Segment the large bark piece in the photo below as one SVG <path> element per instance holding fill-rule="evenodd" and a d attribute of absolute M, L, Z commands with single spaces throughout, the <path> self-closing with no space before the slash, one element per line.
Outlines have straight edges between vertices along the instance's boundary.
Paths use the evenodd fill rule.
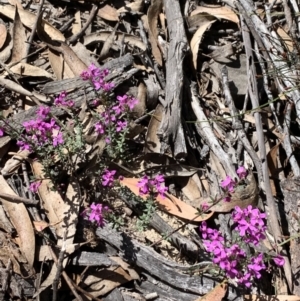
<path fill-rule="evenodd" d="M 166 64 L 166 84 L 164 112 L 162 122 L 157 134 L 162 141 L 162 147 L 161 152 L 165 151 L 170 143 L 174 149 L 174 154 L 176 158 L 186 157 L 187 152 L 183 128 L 181 122 L 182 93 L 183 85 L 183 59 L 188 48 L 188 44 L 184 28 L 184 23 L 181 12 L 179 0 L 164 0 L 164 5 L 166 13 L 168 24 L 169 38 L 170 42 L 168 50 L 168 56 Z"/>

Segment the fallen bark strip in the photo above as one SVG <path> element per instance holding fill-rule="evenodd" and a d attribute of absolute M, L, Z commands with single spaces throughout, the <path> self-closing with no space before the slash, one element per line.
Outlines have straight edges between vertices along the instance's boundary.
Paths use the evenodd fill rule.
<path fill-rule="evenodd" d="M 198 295 L 193 294 L 185 292 L 178 291 L 178 290 L 173 288 L 170 286 L 158 281 L 149 275 L 145 275 L 145 280 L 140 283 L 139 284 L 135 283 L 135 287 L 136 289 L 144 294 L 152 292 L 156 292 L 160 298 L 162 300 L 166 300 L 165 298 L 178 301 L 178 300 L 183 301 L 195 301 L 198 297 Z M 156 299 L 154 300 L 158 300 L 160 299 Z"/>
<path fill-rule="evenodd" d="M 169 147 L 170 143 L 174 148 L 174 156 L 177 158 L 181 158 L 187 156 L 187 151 L 183 128 L 181 122 L 182 94 L 184 78 L 183 69 L 183 60 L 188 49 L 188 44 L 184 27 L 184 23 L 181 12 L 179 1 L 169 0 L 164 0 L 164 5 L 168 23 L 168 30 L 170 43 L 168 49 L 168 56 L 166 64 L 166 82 L 165 101 L 166 103 L 161 124 L 157 134 L 160 137 L 162 145 L 161 150 L 162 154 Z"/>
<path fill-rule="evenodd" d="M 141 268 L 151 275 L 159 279 L 163 282 L 173 287 L 186 292 L 201 295 L 205 294 L 212 290 L 217 283 L 217 281 L 208 276 L 191 276 L 180 273 L 176 271 L 176 264 L 171 262 L 161 255 L 157 253 L 152 249 L 141 244 L 127 236 L 125 233 L 120 233 L 112 229 L 110 225 L 107 225 L 103 228 L 98 228 L 96 234 L 103 240 L 118 249 L 121 253 L 122 258 L 131 264 Z M 242 300 L 237 290 L 233 288 L 228 290 L 228 300 Z"/>
<path fill-rule="evenodd" d="M 273 237 L 275 238 L 275 243 L 279 243 L 282 242 L 282 235 L 280 226 L 277 218 L 275 201 L 273 197 L 270 181 L 269 172 L 266 155 L 265 139 L 263 131 L 262 120 L 260 112 L 256 111 L 254 114 L 257 135 L 258 137 L 258 146 L 260 154 L 260 158 L 262 162 L 263 182 L 264 186 L 263 186 L 266 196 L 266 202 L 268 206 L 269 216 L 268 216 L 270 228 L 271 228 Z M 253 109 L 254 108 L 258 108 L 259 106 L 258 100 L 259 98 L 258 94 L 256 70 L 254 63 L 254 56 L 253 51 L 251 45 L 251 39 L 249 31 L 243 22 L 242 30 L 242 34 L 244 42 L 245 47 L 245 51 L 248 59 L 247 62 L 247 68 L 249 76 L 248 89 Z M 290 261 L 287 255 L 286 251 L 282 246 L 278 247 L 278 252 L 282 252 L 282 256 L 284 257 L 285 261 L 283 268 L 289 288 L 292 292 L 293 285 Z"/>

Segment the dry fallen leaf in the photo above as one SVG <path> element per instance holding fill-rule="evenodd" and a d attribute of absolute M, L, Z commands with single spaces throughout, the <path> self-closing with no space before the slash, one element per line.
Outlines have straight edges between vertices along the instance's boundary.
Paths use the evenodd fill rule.
<path fill-rule="evenodd" d="M 141 12 L 143 9 L 145 2 L 144 0 L 139 0 L 132 2 L 124 5 L 124 6 L 119 9 L 118 8 L 118 13 L 123 13 L 130 12 L 128 13 L 135 12 Z"/>
<path fill-rule="evenodd" d="M 239 19 L 237 15 L 229 8 L 225 6 L 217 6 L 211 7 L 213 6 L 208 7 L 204 6 L 198 6 L 191 14 L 191 16 L 195 15 L 199 13 L 206 13 L 215 16 L 216 18 L 225 19 L 229 21 L 231 21 L 237 24 L 239 24 Z"/>
<path fill-rule="evenodd" d="M 32 93 L 29 91 L 25 89 L 20 85 L 15 82 L 8 79 L 6 79 L 2 77 L 0 77 L 0 85 L 10 90 L 18 93 L 22 95 L 28 96 L 32 96 Z"/>
<path fill-rule="evenodd" d="M 288 52 L 292 52 L 294 47 L 293 46 L 293 41 L 291 37 L 280 27 L 277 28 L 277 33 L 280 37 L 281 38 L 280 41 L 286 45 L 286 48 L 290 51 Z"/>
<path fill-rule="evenodd" d="M 213 212 L 196 217 L 198 215 L 198 211 L 196 209 L 177 198 L 170 194 L 166 193 L 166 197 L 162 198 L 161 196 L 157 196 L 155 199 L 157 202 L 160 209 L 168 213 L 187 220 L 192 220 L 198 222 L 206 220 L 210 218 L 213 214 Z M 121 185 L 128 187 L 133 193 L 139 196 L 139 189 L 137 185 L 139 179 L 135 178 L 125 178 L 120 181 Z M 142 198 L 146 199 L 146 196 L 142 196 Z"/>
<path fill-rule="evenodd" d="M 16 8 L 15 15 L 13 25 L 13 46 L 11 59 L 11 63 L 20 62 L 26 55 L 26 41 L 27 41 L 25 29 L 21 21 L 19 13 L 17 7 Z"/>
<path fill-rule="evenodd" d="M 121 32 L 116 32 L 115 34 L 116 38 L 116 42 L 118 40 L 119 41 L 124 39 L 124 43 L 133 46 L 137 47 L 144 51 L 146 50 L 146 46 L 142 41 L 142 40 L 135 36 Z M 101 31 L 99 32 L 90 34 L 83 37 L 83 43 L 85 46 L 95 44 L 99 42 L 105 42 L 109 37 L 111 35 L 111 31 Z"/>
<path fill-rule="evenodd" d="M 148 10 L 147 14 L 149 29 L 149 38 L 153 55 L 155 59 L 160 66 L 162 66 L 162 55 L 159 48 L 158 47 L 157 36 L 158 38 L 157 23 L 158 17 L 160 12 L 162 8 L 162 0 L 154 0 L 150 6 Z"/>
<path fill-rule="evenodd" d="M 119 14 L 117 10 L 111 6 L 107 4 L 106 5 L 99 9 L 98 10 L 97 15 L 105 20 L 110 21 L 118 21 L 119 19 Z"/>
<path fill-rule="evenodd" d="M 19 63 L 10 68 L 10 69 L 13 73 L 24 76 L 43 77 L 49 78 L 51 79 L 54 77 L 50 73 L 46 71 L 41 68 L 25 63 Z"/>
<path fill-rule="evenodd" d="M 80 190 L 75 181 L 70 181 L 67 190 L 65 199 L 63 200 L 57 192 L 51 190 L 50 188 L 52 184 L 50 180 L 46 179 L 42 181 L 38 191 L 49 222 L 55 227 L 55 231 L 58 238 L 57 245 L 62 246 L 64 233 L 67 230 L 67 238 L 64 242 L 67 248 L 73 244 L 79 212 L 81 198 L 80 197 Z M 57 268 L 54 264 L 46 280 L 41 285 L 39 290 L 35 293 L 35 297 L 50 285 L 52 284 L 56 274 Z M 33 161 L 32 166 L 33 172 L 36 178 L 43 178 L 42 165 L 37 161 Z M 66 260 L 64 260 L 63 265 L 66 265 Z"/>
<path fill-rule="evenodd" d="M 33 266 L 34 261 L 35 247 L 35 237 L 30 217 L 24 204 L 20 203 L 11 202 L 1 198 L 1 202 L 5 210 L 9 217 L 17 232 L 19 237 L 19 241 L 21 242 L 20 248 L 25 256 L 30 266 Z M 16 195 L 12 188 L 8 184 L 2 175 L 0 177 L 0 192 L 12 195 Z"/>
<path fill-rule="evenodd" d="M 65 41 L 65 38 L 63 34 L 49 23 L 47 21 L 43 20 L 41 22 L 47 33 L 52 39 L 61 41 Z M 19 10 L 19 12 L 20 18 L 23 24 L 27 27 L 32 28 L 36 22 L 36 15 L 26 10 Z M 15 13 L 15 7 L 10 5 L 0 5 L 0 15 L 3 15 L 12 20 L 14 19 Z"/>
<path fill-rule="evenodd" d="M 228 283 L 227 285 L 227 280 L 224 280 L 212 289 L 212 290 L 202 297 L 198 298 L 195 300 L 193 301 L 222 301 L 227 291 Z"/>
<path fill-rule="evenodd" d="M 7 36 L 7 30 L 5 25 L 1 24 L 0 25 L 0 49 L 2 48 L 6 40 Z"/>
<path fill-rule="evenodd" d="M 196 70 L 197 68 L 197 62 L 199 46 L 202 39 L 204 33 L 216 20 L 212 21 L 209 21 L 203 22 L 203 24 L 198 28 L 193 37 L 191 40 L 190 45 L 192 53 L 193 59 L 193 64 Z"/>
<path fill-rule="evenodd" d="M 144 152 L 147 153 L 151 152 L 152 153 L 160 153 L 161 144 L 160 141 L 159 137 L 157 136 L 157 132 L 160 126 L 162 118 L 163 111 L 164 109 L 162 105 L 158 104 L 156 108 L 154 113 L 152 115 L 149 123 L 148 128 L 146 135 L 146 140 Z"/>

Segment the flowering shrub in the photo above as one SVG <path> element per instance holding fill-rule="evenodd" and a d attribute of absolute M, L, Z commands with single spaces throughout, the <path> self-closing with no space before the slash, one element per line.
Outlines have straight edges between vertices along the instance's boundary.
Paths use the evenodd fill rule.
<path fill-rule="evenodd" d="M 101 205 L 103 204 L 98 204 L 92 203 L 89 208 L 83 211 L 82 215 L 86 217 L 87 216 L 89 221 L 93 222 L 94 224 L 95 222 L 98 227 L 102 227 L 105 225 L 105 221 L 104 217 L 105 215 L 109 210 L 110 209 L 106 206 Z"/>
<path fill-rule="evenodd" d="M 265 225 L 266 214 L 261 212 L 250 205 L 246 209 L 241 209 L 237 205 L 232 213 L 231 217 L 234 223 L 233 235 L 234 239 L 232 241 L 223 236 L 221 232 L 207 227 L 207 223 L 203 221 L 199 228 L 203 240 L 203 244 L 206 251 L 211 254 L 213 263 L 218 265 L 221 270 L 223 270 L 226 276 L 232 279 L 236 279 L 238 283 L 247 287 L 251 286 L 253 279 L 257 279 L 261 278 L 261 272 L 266 269 L 264 254 L 259 252 L 250 257 L 246 252 L 246 244 L 255 248 L 265 237 L 266 226 Z M 221 181 L 221 186 L 227 195 L 223 201 L 230 201 L 230 193 L 234 192 L 237 183 L 228 175 L 225 180 Z M 237 173 L 241 181 L 247 177 L 246 169 L 243 166 L 238 168 Z M 273 258 L 275 264 L 279 266 L 284 266 L 284 258 L 279 255 Z"/>
<path fill-rule="evenodd" d="M 165 196 L 166 191 L 167 193 L 168 188 L 164 186 L 165 179 L 164 179 L 163 175 L 159 174 L 155 176 L 154 179 L 151 179 L 146 175 L 140 180 L 138 182 L 139 191 L 141 195 L 146 195 L 150 193 L 158 194 L 159 195 L 164 198 Z"/>

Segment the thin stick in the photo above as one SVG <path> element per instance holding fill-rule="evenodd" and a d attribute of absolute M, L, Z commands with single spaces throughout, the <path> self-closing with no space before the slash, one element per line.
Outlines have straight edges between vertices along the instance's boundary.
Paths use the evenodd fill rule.
<path fill-rule="evenodd" d="M 28 41 L 26 49 L 26 57 L 24 59 L 25 64 L 27 61 L 30 50 L 31 45 L 33 42 L 33 41 L 37 27 L 40 14 L 42 13 L 42 8 L 44 4 L 44 0 L 41 0 L 41 2 L 37 12 L 37 14 L 35 22 L 32 28 L 31 34 Z"/>
<path fill-rule="evenodd" d="M 25 204 L 32 205 L 37 205 L 38 203 L 38 201 L 25 198 L 16 195 L 12 195 L 0 192 L 0 198 L 2 198 L 9 201 L 16 202 L 21 202 Z"/>
<path fill-rule="evenodd" d="M 69 42 L 72 43 L 73 43 L 83 35 L 97 13 L 98 7 L 97 5 L 93 4 L 92 9 L 90 13 L 90 15 L 87 21 L 82 28 L 77 34 L 75 34 L 69 38 Z"/>

